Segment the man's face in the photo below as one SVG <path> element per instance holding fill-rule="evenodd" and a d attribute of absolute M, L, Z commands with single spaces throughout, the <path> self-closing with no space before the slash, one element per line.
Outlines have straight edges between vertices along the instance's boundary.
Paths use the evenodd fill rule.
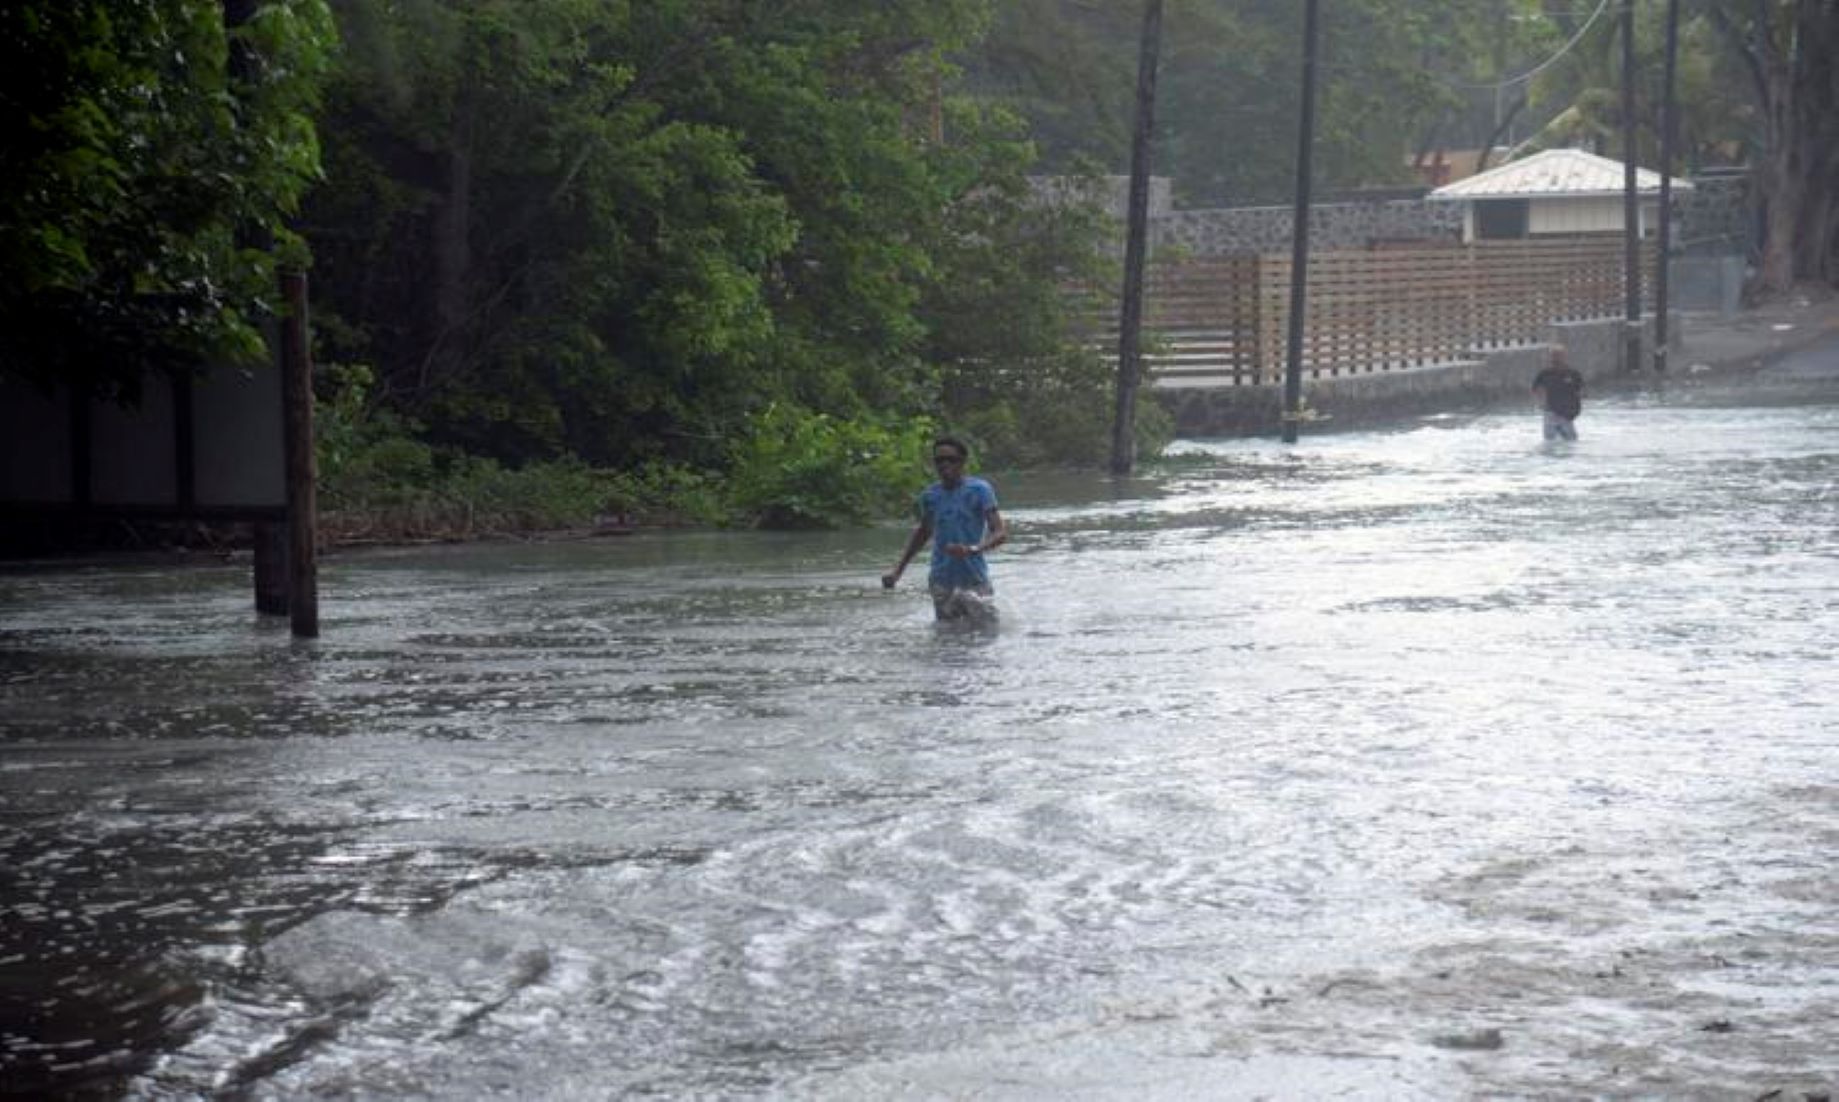
<path fill-rule="evenodd" d="M 955 486 L 962 479 L 964 468 L 965 457 L 954 448 L 948 446 L 935 449 L 933 462 L 941 480 L 946 486 Z"/>

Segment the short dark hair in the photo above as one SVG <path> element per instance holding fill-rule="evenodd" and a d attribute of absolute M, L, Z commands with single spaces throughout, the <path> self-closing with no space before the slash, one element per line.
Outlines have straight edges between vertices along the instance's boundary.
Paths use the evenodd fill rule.
<path fill-rule="evenodd" d="M 932 446 L 934 451 L 943 446 L 948 446 L 956 449 L 960 458 L 968 460 L 970 453 L 968 446 L 960 439 L 948 436 L 942 436 L 935 439 Z"/>

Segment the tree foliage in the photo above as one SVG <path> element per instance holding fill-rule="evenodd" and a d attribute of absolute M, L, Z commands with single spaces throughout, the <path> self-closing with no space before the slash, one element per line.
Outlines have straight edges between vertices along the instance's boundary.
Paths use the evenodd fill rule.
<path fill-rule="evenodd" d="M 1728 49 L 1741 75 L 1739 86 L 1747 90 L 1752 122 L 1741 138 L 1755 168 L 1756 183 L 1766 218 L 1764 239 L 1751 291 L 1765 295 L 1788 290 L 1799 278 L 1839 282 L 1839 5 L 1830 0 L 1776 0 L 1770 3 L 1736 3 L 1731 0 L 1706 0 L 1706 17 Z"/>
<path fill-rule="evenodd" d="M 1284 202 L 1291 196 L 1300 105 L 1302 5 L 1292 0 L 1171 0 L 1165 15 L 1154 162 L 1186 205 L 1234 206 Z M 1315 162 L 1319 185 L 1330 190 L 1406 182 L 1407 154 L 1423 131 L 1460 101 L 1454 82 L 1464 78 L 1486 21 L 1476 5 L 1428 5 L 1410 0 L 1339 0 L 1324 7 Z M 1140 4 L 1094 4 L 1081 0 L 1015 0 L 1001 5 L 992 32 L 966 63 L 977 90 L 1027 117 L 1050 165 L 1073 165 L 1083 158 L 1118 172 L 1127 161 Z"/>
<path fill-rule="evenodd" d="M 1764 294 L 1784 292 L 1798 280 L 1839 280 L 1839 5 L 1829 0 L 1681 0 L 1676 95 L 1680 120 L 1678 165 L 1687 170 L 1706 164 L 1733 163 L 1748 165 L 1765 226 L 1751 291 Z M 1607 18 L 1583 27 L 1571 6 L 1547 0 L 1539 10 L 1564 36 L 1580 35 L 1575 49 L 1539 83 L 1538 94 L 1558 107 L 1537 140 L 1543 145 L 1584 144 L 1619 155 L 1625 144 L 1620 107 L 1621 64 L 1618 20 Z M 1661 132 L 1666 4 L 1655 0 L 1636 4 L 1636 160 L 1656 165 Z"/>
<path fill-rule="evenodd" d="M 0 8 L 0 110 L 7 132 L 0 146 L 0 259 L 9 277 L 0 289 L 0 369 L 44 383 L 72 380 L 132 398 L 146 370 L 188 370 L 212 362 L 253 360 L 264 354 L 259 328 L 272 314 L 276 258 L 303 259 L 286 224 L 319 171 L 312 115 L 334 36 L 329 13 L 319 0 L 268 0 L 231 28 L 220 5 L 198 0 L 17 0 Z"/>
<path fill-rule="evenodd" d="M 574 0 L 535 6 L 513 0 L 338 0 L 349 51 L 325 124 L 330 179 L 308 210 L 332 357 L 374 364 L 384 398 L 448 441 L 515 462 L 566 453 L 613 466 L 658 461 L 724 467 L 765 409 L 792 406 L 828 418 L 948 417 L 942 378 L 1000 357 L 1048 362 L 1070 339 L 1056 287 L 1071 266 L 1090 262 L 1093 227 L 1034 220 L 1047 240 L 1018 228 L 1034 217 L 1024 179 L 1032 155 L 1018 125 L 952 91 L 951 55 L 980 32 L 987 5 L 972 0 L 863 6 L 812 0 Z M 1001 325 L 1003 301 L 1015 300 L 1026 325 Z"/>

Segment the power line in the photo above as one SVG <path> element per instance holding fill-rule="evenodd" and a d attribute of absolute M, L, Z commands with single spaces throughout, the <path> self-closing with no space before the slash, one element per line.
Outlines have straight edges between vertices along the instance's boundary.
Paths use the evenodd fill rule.
<path fill-rule="evenodd" d="M 1538 65 L 1517 76 L 1494 82 L 1475 82 L 1438 78 L 1438 83 L 1457 88 L 1501 90 L 1528 81 L 1554 65 L 1573 49 L 1589 32 L 1608 6 L 1610 0 L 1601 0 L 1583 26 L 1554 54 Z M 1329 71 L 1348 72 L 1360 71 L 1358 67 L 1351 65 L 1319 64 L 1318 68 Z"/>
<path fill-rule="evenodd" d="M 1607 8 L 1609 0 L 1600 0 L 1598 6 L 1581 28 L 1552 56 L 1533 68 L 1518 76 L 1495 82 L 1483 82 L 1449 81 L 1453 86 L 1477 89 L 1504 89 L 1528 81 L 1555 64 L 1580 42 Z"/>

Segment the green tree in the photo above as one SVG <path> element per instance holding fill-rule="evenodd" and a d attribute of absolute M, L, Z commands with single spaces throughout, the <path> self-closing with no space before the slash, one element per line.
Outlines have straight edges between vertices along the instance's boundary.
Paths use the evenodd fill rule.
<path fill-rule="evenodd" d="M 73 383 L 132 400 L 147 370 L 188 371 L 214 362 L 259 360 L 265 351 L 259 328 L 273 315 L 276 255 L 303 261 L 287 224 L 319 168 L 312 114 L 334 39 L 330 15 L 320 0 L 267 0 L 226 29 L 226 9 L 209 0 L 19 0 L 0 9 L 0 112 L 9 133 L 0 145 L 0 260 L 9 276 L 0 293 L 0 369 L 46 385 Z"/>
<path fill-rule="evenodd" d="M 330 184 L 314 196 L 306 223 L 317 257 L 326 358 L 375 365 L 379 400 L 426 425 L 433 438 L 517 463 L 568 454 L 615 467 L 660 462 L 725 469 L 768 407 L 877 426 L 886 418 L 950 418 L 948 379 L 1004 359 L 998 383 L 1030 363 L 1056 363 L 1071 341 L 1059 288 L 1092 254 L 1091 227 L 1037 209 L 1023 177 L 1035 154 L 1014 120 L 957 92 L 953 62 L 987 25 L 986 0 L 865 5 L 826 0 L 570 0 L 534 7 L 516 0 L 337 0 L 348 52 L 325 125 Z M 1001 303 L 1016 302 L 1028 324 L 1005 326 Z"/>
<path fill-rule="evenodd" d="M 1676 96 L 1681 116 L 1680 156 L 1685 167 L 1730 158 L 1752 166 L 1755 194 L 1766 228 L 1751 291 L 1763 294 L 1780 293 L 1800 279 L 1839 280 L 1839 55 L 1839 7 L 1825 0 L 1775 0 L 1765 4 L 1730 0 L 1686 0 L 1681 5 L 1680 49 Z M 1565 37 L 1580 36 L 1574 51 L 1541 80 L 1538 93 L 1557 108 L 1536 142 L 1543 145 L 1588 144 L 1619 154 L 1622 146 L 1619 90 L 1621 78 L 1617 21 L 1606 17 L 1586 26 L 1573 6 L 1548 1 L 1542 10 Z M 1658 162 L 1665 4 L 1637 4 L 1637 160 L 1651 165 Z"/>
<path fill-rule="evenodd" d="M 1839 55 L 1839 6 L 1828 0 L 1777 0 L 1771 3 L 1738 4 L 1725 0 L 1708 0 L 1708 16 L 1742 73 L 1754 124 L 1743 132 L 1765 221 L 1764 241 L 1751 291 L 1764 295 L 1787 291 L 1799 278 L 1839 282 Z"/>
<path fill-rule="evenodd" d="M 1562 51 L 1532 84 L 1532 93 L 1546 121 L 1525 145 L 1529 148 L 1586 147 L 1606 155 L 1619 156 L 1625 143 L 1620 90 L 1622 86 L 1620 24 L 1614 4 L 1584 10 L 1547 3 L 1540 13 L 1553 27 L 1554 41 Z M 1730 74 L 1718 73 L 1715 61 L 1718 48 L 1707 21 L 1688 12 L 1681 28 L 1676 89 L 1682 143 L 1677 154 L 1687 166 L 1699 162 L 1709 142 L 1743 124 L 1729 113 L 1740 99 L 1720 90 Z M 1655 3 L 1635 7 L 1636 86 L 1635 157 L 1638 164 L 1654 166 L 1659 158 L 1664 61 L 1665 4 Z"/>
<path fill-rule="evenodd" d="M 1282 202 L 1291 194 L 1301 75 L 1301 7 L 1292 0 L 1176 0 L 1167 6 L 1155 162 L 1159 174 L 1172 176 L 1177 192 L 1187 205 L 1247 205 Z M 1326 8 L 1315 163 L 1322 188 L 1343 188 L 1405 181 L 1407 154 L 1431 125 L 1456 107 L 1489 23 L 1488 9 L 1471 5 L 1428 6 L 1408 0 L 1343 0 Z M 991 34 L 966 63 L 977 90 L 1028 118 L 1049 166 L 1066 166 L 1082 157 L 1120 173 L 1126 160 L 1134 80 L 1137 7 L 1126 4 L 1096 5 L 1076 0 L 1016 0 L 1004 6 Z"/>

